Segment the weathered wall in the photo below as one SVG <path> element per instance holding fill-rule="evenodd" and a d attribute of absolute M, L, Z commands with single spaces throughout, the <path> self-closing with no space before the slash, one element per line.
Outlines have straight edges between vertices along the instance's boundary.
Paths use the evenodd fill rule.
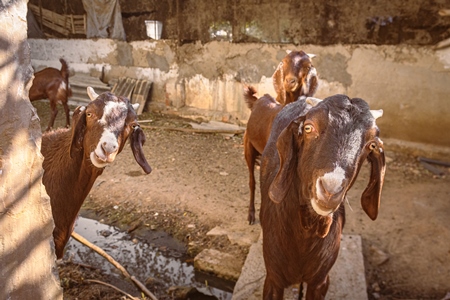
<path fill-rule="evenodd" d="M 65 57 L 76 72 L 103 73 L 106 80 L 123 75 L 138 78 L 145 78 L 154 82 L 152 93 L 152 107 L 175 109 L 188 113 L 194 110 L 204 115 L 232 122 L 246 122 L 250 113 L 242 98 L 242 82 L 256 85 L 260 95 L 266 92 L 274 95 L 271 77 L 279 61 L 284 57 L 286 49 L 300 49 L 292 45 L 262 44 L 234 44 L 226 42 L 196 43 L 179 46 L 169 41 L 116 42 L 111 40 L 30 40 L 33 65 L 38 68 L 48 64 L 59 68 L 58 57 Z M 383 108 L 386 114 L 378 122 L 384 137 L 439 146 L 450 147 L 450 135 L 442 133 L 450 131 L 450 84 L 450 50 L 436 52 L 427 47 L 398 46 L 350 45 L 325 46 L 305 45 L 301 49 L 317 55 L 313 61 L 319 73 L 321 85 L 316 96 L 323 97 L 338 93 L 365 99 L 373 109 Z"/>
<path fill-rule="evenodd" d="M 124 28 L 127 36 L 127 41 L 148 40 L 145 27 L 145 20 L 157 20 L 163 23 L 162 39 L 178 40 L 181 44 L 200 41 L 204 43 L 216 40 L 224 40 L 242 43 L 259 42 L 327 45 L 336 44 L 388 44 L 433 45 L 449 36 L 450 18 L 440 17 L 438 11 L 443 8 L 448 8 L 448 1 L 442 0 L 379 0 L 375 1 L 359 0 L 192 0 L 172 0 L 160 1 L 138 0 L 119 0 Z M 84 14 L 81 0 L 64 1 L 58 0 L 30 0 L 30 2 L 61 14 Z"/>
<path fill-rule="evenodd" d="M 24 85 L 32 78 L 29 49 L 26 39 L 27 25 L 25 21 L 27 9 L 25 0 L 2 3 L 0 13 L 0 58 L 1 62 L 0 67 L 0 299 L 62 299 L 62 291 L 60 287 L 56 268 L 52 234 L 53 223 L 49 199 L 41 182 L 42 172 L 42 157 L 40 153 L 41 131 L 38 117 L 28 98 L 28 86 Z"/>

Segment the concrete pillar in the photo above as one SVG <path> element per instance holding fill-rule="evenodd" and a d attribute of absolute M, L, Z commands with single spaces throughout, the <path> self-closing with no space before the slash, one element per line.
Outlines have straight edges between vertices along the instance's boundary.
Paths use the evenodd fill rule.
<path fill-rule="evenodd" d="M 52 236 L 53 223 L 49 199 L 41 182 L 43 158 L 40 153 L 41 131 L 38 117 L 28 98 L 28 93 L 33 73 L 30 62 L 30 52 L 27 40 L 27 0 L 5 1 L 0 8 L 0 67 L 0 299 L 62 299 L 62 292 L 56 267 Z"/>

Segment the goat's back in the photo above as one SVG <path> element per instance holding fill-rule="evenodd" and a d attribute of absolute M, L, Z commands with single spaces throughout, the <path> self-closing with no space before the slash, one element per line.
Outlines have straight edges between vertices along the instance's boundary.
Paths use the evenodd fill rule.
<path fill-rule="evenodd" d="M 273 121 L 277 114 L 282 109 L 282 105 L 278 103 L 275 99 L 268 94 L 266 94 L 252 103 L 252 111 L 248 120 L 246 132 L 246 136 L 249 140 L 255 149 L 256 149 L 261 155 L 269 137 L 272 126 Z"/>
<path fill-rule="evenodd" d="M 68 86 L 68 82 L 62 76 L 60 70 L 53 68 L 46 68 L 34 74 L 33 84 L 30 88 L 29 93 L 29 97 L 31 101 L 45 99 L 49 99 L 55 96 L 59 93 L 60 95 L 59 99 L 66 99 L 71 96 L 71 91 Z M 60 89 L 61 86 L 65 87 L 65 89 Z"/>

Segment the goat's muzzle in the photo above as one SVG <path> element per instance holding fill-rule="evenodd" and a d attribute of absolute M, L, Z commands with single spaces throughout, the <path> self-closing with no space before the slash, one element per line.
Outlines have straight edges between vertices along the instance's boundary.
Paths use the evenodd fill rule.
<path fill-rule="evenodd" d="M 102 168 L 111 163 L 114 162 L 115 158 L 119 151 L 118 147 L 114 148 L 116 149 L 111 151 L 113 152 L 107 151 L 103 146 L 101 150 L 97 149 L 91 152 L 90 158 L 95 167 Z"/>
<path fill-rule="evenodd" d="M 299 87 L 299 83 L 297 78 L 293 76 L 286 76 L 284 86 L 285 84 L 285 88 L 286 92 L 295 92 Z"/>
<path fill-rule="evenodd" d="M 344 187 L 348 184 L 348 180 L 346 179 L 344 170 L 339 167 L 329 173 L 327 173 L 317 179 L 315 183 L 315 196 L 311 200 L 311 204 L 315 212 L 320 215 L 325 216 L 329 215 L 338 209 L 344 198 L 346 190 Z"/>

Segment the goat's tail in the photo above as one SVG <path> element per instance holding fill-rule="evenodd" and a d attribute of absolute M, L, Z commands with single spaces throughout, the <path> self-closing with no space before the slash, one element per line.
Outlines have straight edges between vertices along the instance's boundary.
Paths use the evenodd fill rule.
<path fill-rule="evenodd" d="M 67 89 L 67 97 L 71 97 L 73 94 L 72 95 L 72 90 L 69 83 L 69 67 L 67 62 L 62 58 L 60 58 L 61 65 L 61 69 L 60 71 L 61 75 L 64 79 L 65 82 L 68 88 Z"/>
<path fill-rule="evenodd" d="M 60 71 L 63 78 L 65 79 L 66 83 L 68 82 L 69 74 L 69 67 L 66 61 L 62 58 L 60 58 L 61 65 L 61 69 Z"/>
<path fill-rule="evenodd" d="M 255 96 L 253 95 L 257 93 L 257 92 L 255 88 L 253 86 L 245 85 L 244 88 L 244 98 L 246 103 L 251 111 L 255 102 L 258 98 Z"/>

